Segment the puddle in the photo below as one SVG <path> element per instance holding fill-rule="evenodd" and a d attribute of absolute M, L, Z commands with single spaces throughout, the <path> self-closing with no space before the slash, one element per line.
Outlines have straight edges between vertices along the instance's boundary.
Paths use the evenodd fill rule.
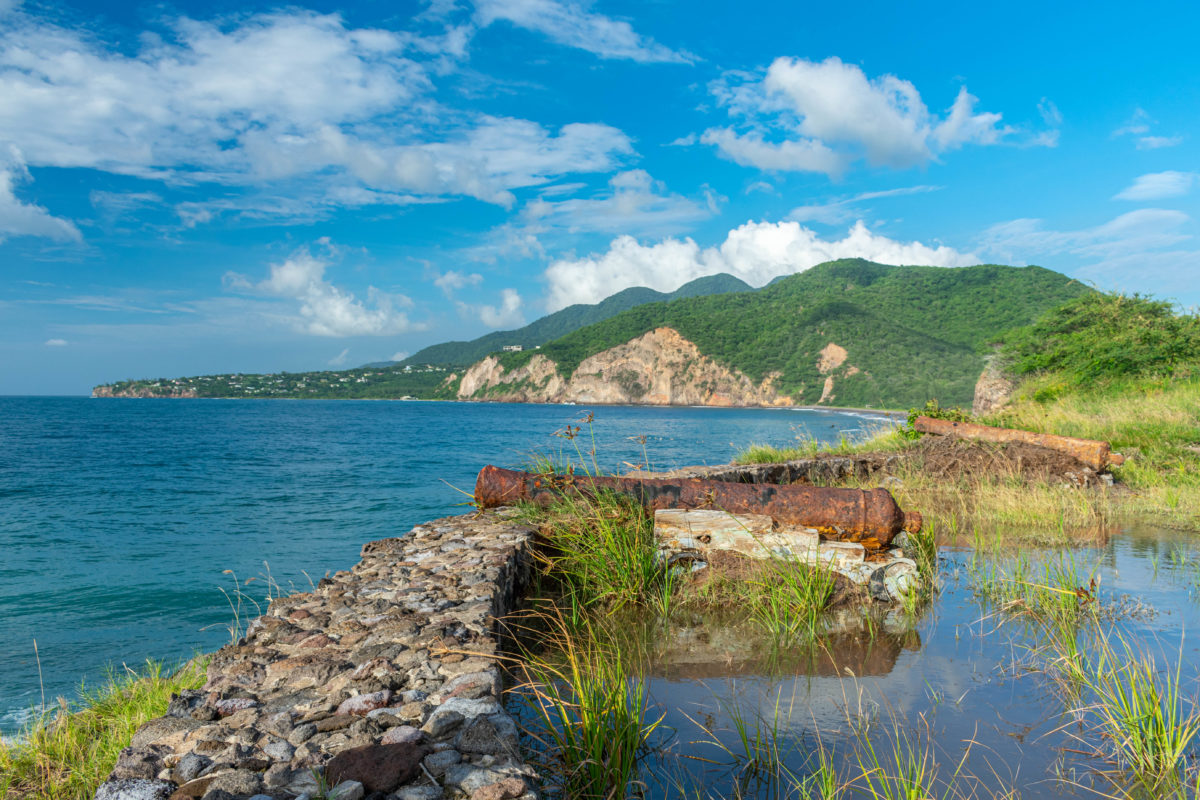
<path fill-rule="evenodd" d="M 1114 767 L 1095 754 L 1106 745 L 1086 717 L 1072 711 L 1079 703 L 1044 671 L 1045 659 L 1033 651 L 1042 640 L 1034 625 L 1008 617 L 980 598 L 972 586 L 974 552 L 965 548 L 941 549 L 941 594 L 913 619 L 898 610 L 866 618 L 859 610 L 840 611 L 835 631 L 806 646 L 774 647 L 750 626 L 725 624 L 719 617 L 677 614 L 667 623 L 654 618 L 628 627 L 645 659 L 641 669 L 655 717 L 663 716 L 639 769 L 645 798 L 806 798 L 814 789 L 800 786 L 824 754 L 843 784 L 859 779 L 844 797 L 873 797 L 860 776 L 878 760 L 882 773 L 894 774 L 897 749 L 936 775 L 932 796 L 1095 796 L 1096 791 L 1123 796 L 1100 772 Z M 1165 667 L 1181 666 L 1183 695 L 1191 702 L 1197 699 L 1200 636 L 1195 635 L 1200 617 L 1200 573 L 1191 535 L 1140 525 L 1115 533 L 1102 544 L 1072 548 L 1067 555 L 1080 575 L 1097 577 L 1096 601 L 1113 613 L 1102 614 L 1098 625 L 1131 641 Z M 1031 565 L 1065 557 L 1062 550 L 1024 550 Z M 524 719 L 522 703 L 514 696 L 510 707 Z"/>

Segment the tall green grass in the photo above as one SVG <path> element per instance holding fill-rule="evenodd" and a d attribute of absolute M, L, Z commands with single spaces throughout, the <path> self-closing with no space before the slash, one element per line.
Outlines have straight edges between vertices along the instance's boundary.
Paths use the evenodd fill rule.
<path fill-rule="evenodd" d="M 651 707 L 644 679 L 628 677 L 628 663 L 619 649 L 606 645 L 607 639 L 587 617 L 581 626 L 554 614 L 546 616 L 545 651 L 527 654 L 519 668 L 524 681 L 516 690 L 529 706 L 534 724 L 527 731 L 537 743 L 542 772 L 555 796 L 570 800 L 616 800 L 636 791 L 639 761 L 646 754 L 648 741 L 662 719 L 651 719 Z"/>
<path fill-rule="evenodd" d="M 1200 707 L 1184 691 L 1183 647 L 1174 666 L 1161 669 L 1143 647 L 1117 636 L 1115 645 L 1108 636 L 1101 636 L 1090 664 L 1083 673 L 1093 701 L 1080 710 L 1093 720 L 1094 728 L 1108 745 L 1107 754 L 1120 768 L 1133 777 L 1133 783 L 1155 796 L 1185 793 L 1190 763 L 1197 754 L 1194 746 L 1200 733 Z M 1192 778 L 1200 781 L 1199 773 Z"/>
<path fill-rule="evenodd" d="M 588 611 L 611 613 L 627 607 L 661 604 L 664 592 L 671 589 L 665 566 L 658 562 L 654 545 L 653 522 L 635 500 L 615 493 L 599 492 L 592 496 L 565 496 L 549 508 L 523 507 L 525 518 L 538 524 L 542 539 L 538 552 L 543 573 L 558 585 L 561 592 L 561 603 L 576 618 Z"/>
<path fill-rule="evenodd" d="M 205 683 L 206 658 L 196 658 L 171 673 L 159 662 L 149 661 L 141 671 L 129 670 L 111 674 L 104 685 L 93 689 L 83 688 L 77 711 L 65 705 L 41 714 L 14 740 L 0 740 L 0 796 L 25 800 L 90 800 L 115 765 L 120 751 L 129 745 L 133 735 L 142 724 L 165 713 L 172 695 L 187 689 L 197 689 Z"/>

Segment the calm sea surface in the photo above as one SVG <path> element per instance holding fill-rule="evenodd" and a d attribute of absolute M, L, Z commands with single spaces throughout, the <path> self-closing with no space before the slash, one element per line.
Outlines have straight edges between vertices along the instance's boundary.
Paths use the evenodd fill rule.
<path fill-rule="evenodd" d="M 146 658 L 176 660 L 226 643 L 233 613 L 221 589 L 234 594 L 236 575 L 247 595 L 262 598 L 267 574 L 285 589 L 305 589 L 324 574 L 354 565 L 363 542 L 404 533 L 420 521 L 460 512 L 481 465 L 524 466 L 534 453 L 575 456 L 576 443 L 585 451 L 593 445 L 588 425 L 574 442 L 553 435 L 594 409 L 593 433 L 599 462 L 606 470 L 644 461 L 641 435 L 653 469 L 726 461 L 749 442 L 788 444 L 801 435 L 830 441 L 882 425 L 885 418 L 831 411 L 656 408 L 350 401 L 109 400 L 0 397 L 0 731 L 11 733 L 41 697 L 74 696 L 82 682 L 99 682 L 106 668 L 141 664 Z"/>

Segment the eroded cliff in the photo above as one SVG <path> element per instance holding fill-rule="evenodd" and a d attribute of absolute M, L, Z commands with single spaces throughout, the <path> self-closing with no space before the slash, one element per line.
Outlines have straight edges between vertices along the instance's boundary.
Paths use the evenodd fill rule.
<path fill-rule="evenodd" d="M 772 374 L 758 384 L 739 371 L 726 368 L 700 352 L 698 348 L 672 328 L 662 327 L 585 359 L 567 380 L 559 374 L 554 363 L 542 355 L 536 355 L 523 367 L 507 371 L 496 357 L 489 357 L 475 364 L 464 373 L 457 392 L 460 399 L 481 399 L 516 402 L 572 402 L 618 404 L 740 406 L 789 406 L 795 404 L 791 397 L 779 393 L 774 386 L 777 376 Z"/>

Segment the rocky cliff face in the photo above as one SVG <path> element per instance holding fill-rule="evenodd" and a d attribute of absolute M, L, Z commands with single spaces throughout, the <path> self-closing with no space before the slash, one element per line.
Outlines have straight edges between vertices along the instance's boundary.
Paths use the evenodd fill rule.
<path fill-rule="evenodd" d="M 170 387 L 163 387 L 153 388 L 143 386 L 116 392 L 111 385 L 101 385 L 94 388 L 91 396 L 95 398 L 110 398 L 114 397 L 129 398 L 163 398 L 178 399 L 199 397 L 194 389 L 182 389 Z"/>
<path fill-rule="evenodd" d="M 568 402 L 620 404 L 740 406 L 791 406 L 795 401 L 774 389 L 775 374 L 756 384 L 745 374 L 719 365 L 673 329 L 664 327 L 585 359 L 567 380 L 558 374 L 554 363 L 541 355 L 535 355 L 527 365 L 508 372 L 494 356 L 472 365 L 463 376 L 458 393 L 459 399 L 484 399 L 515 402 Z"/>
<path fill-rule="evenodd" d="M 996 363 L 996 358 L 992 356 L 987 358 L 985 367 L 978 380 L 975 389 L 972 413 L 976 416 L 986 415 L 1003 407 L 1009 400 L 1015 389 L 1015 383 L 1005 376 Z"/>

